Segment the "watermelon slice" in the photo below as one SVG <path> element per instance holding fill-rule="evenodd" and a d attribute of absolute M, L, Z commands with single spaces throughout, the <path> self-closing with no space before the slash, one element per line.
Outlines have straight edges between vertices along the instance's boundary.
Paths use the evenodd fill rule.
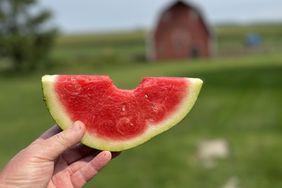
<path fill-rule="evenodd" d="M 63 129 L 68 128 L 74 121 L 79 120 L 85 124 L 86 128 L 86 132 L 82 140 L 85 145 L 101 150 L 120 151 L 134 147 L 143 143 L 174 126 L 185 117 L 195 103 L 202 85 L 202 80 L 193 78 L 152 77 L 145 77 L 136 89 L 132 90 L 125 90 L 117 88 L 109 77 L 104 76 L 66 75 L 46 75 L 42 77 L 43 92 L 47 105 L 52 116 L 59 126 Z"/>

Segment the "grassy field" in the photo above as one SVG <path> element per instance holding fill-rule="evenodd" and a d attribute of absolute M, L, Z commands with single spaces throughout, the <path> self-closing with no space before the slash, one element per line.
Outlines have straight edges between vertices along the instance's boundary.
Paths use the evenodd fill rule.
<path fill-rule="evenodd" d="M 232 176 L 239 180 L 239 188 L 282 188 L 281 176 L 282 172 L 282 107 L 282 56 L 278 52 L 250 54 L 237 57 L 216 57 L 211 59 L 201 60 L 152 63 L 139 62 L 130 63 L 131 58 L 142 54 L 145 50 L 144 41 L 139 39 L 143 32 L 138 32 L 131 35 L 125 34 L 123 39 L 117 39 L 121 35 L 115 36 L 111 39 L 89 36 L 64 37 L 60 39 L 52 56 L 59 62 L 54 67 L 47 71 L 34 73 L 24 76 L 0 75 L 0 114 L 1 118 L 0 137 L 0 167 L 4 165 L 12 156 L 29 143 L 54 123 L 49 114 L 43 102 L 40 81 L 42 74 L 56 74 L 61 73 L 110 75 L 115 83 L 121 88 L 134 88 L 143 76 L 180 76 L 199 77 L 204 80 L 204 85 L 198 101 L 190 114 L 178 126 L 141 146 L 124 152 L 99 174 L 96 179 L 90 182 L 87 187 L 108 187 L 173 188 L 177 187 L 206 188 L 221 188 Z M 219 138 L 226 140 L 230 149 L 230 154 L 227 158 L 219 160 L 214 168 L 205 168 L 197 156 L 198 146 L 203 140 Z M 106 57 L 106 63 L 98 63 L 96 59 L 104 61 Z M 91 42 L 90 38 L 101 43 L 96 46 L 96 42 Z M 225 42 L 232 38 L 231 34 L 225 39 Z"/>
<path fill-rule="evenodd" d="M 58 40 L 55 48 L 52 55 L 55 60 L 61 63 L 85 62 L 89 62 L 99 64 L 99 63 L 114 64 L 122 64 L 130 62 L 141 61 L 145 61 L 146 51 L 146 43 L 145 39 L 148 35 L 148 33 L 144 31 L 131 31 L 129 32 L 114 32 L 103 34 L 82 34 L 61 36 Z"/>
<path fill-rule="evenodd" d="M 137 62 L 144 62 L 148 53 L 147 47 L 149 46 L 148 40 L 150 37 L 150 32 L 146 31 L 138 30 L 137 31 L 125 32 L 119 32 L 95 34 L 82 34 L 62 36 L 58 39 L 56 47 L 52 55 L 55 60 L 62 63 L 83 62 L 115 64 L 119 64 Z M 260 53 L 280 53 L 282 50 L 282 24 L 258 24 L 256 25 L 220 25 L 213 28 L 212 29 L 214 33 L 214 38 L 215 56 L 235 57 L 255 54 Z M 250 33 L 255 33 L 261 36 L 262 40 L 262 45 L 255 49 L 246 48 L 244 44 L 245 37 Z"/>

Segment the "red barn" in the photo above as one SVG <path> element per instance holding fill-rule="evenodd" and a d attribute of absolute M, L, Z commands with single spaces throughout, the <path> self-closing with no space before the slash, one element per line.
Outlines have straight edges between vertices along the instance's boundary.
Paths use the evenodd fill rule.
<path fill-rule="evenodd" d="M 212 41 L 212 35 L 209 28 L 200 12 L 197 8 L 186 2 L 182 1 L 177 1 L 163 11 L 160 16 L 157 24 L 154 30 L 151 43 L 151 48 L 150 55 L 151 59 L 156 60 L 181 59 L 193 58 L 200 57 L 207 57 L 211 55 L 212 47 L 211 43 Z"/>

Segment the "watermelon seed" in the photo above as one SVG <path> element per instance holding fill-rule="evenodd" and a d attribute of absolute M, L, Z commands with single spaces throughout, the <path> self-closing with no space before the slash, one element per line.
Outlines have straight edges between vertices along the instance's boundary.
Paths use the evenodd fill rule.
<path fill-rule="evenodd" d="M 123 112 L 125 112 L 126 109 L 124 104 L 123 103 L 121 110 Z"/>
<path fill-rule="evenodd" d="M 154 112 L 158 112 L 159 109 L 157 104 L 153 103 L 152 105 L 152 109 Z"/>

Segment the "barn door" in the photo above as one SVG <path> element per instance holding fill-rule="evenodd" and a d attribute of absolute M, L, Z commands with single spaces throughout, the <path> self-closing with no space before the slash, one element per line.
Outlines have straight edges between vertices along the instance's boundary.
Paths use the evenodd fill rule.
<path fill-rule="evenodd" d="M 200 52 L 199 48 L 195 45 L 192 45 L 191 49 L 188 51 L 188 56 L 194 59 L 198 58 L 200 56 Z"/>

